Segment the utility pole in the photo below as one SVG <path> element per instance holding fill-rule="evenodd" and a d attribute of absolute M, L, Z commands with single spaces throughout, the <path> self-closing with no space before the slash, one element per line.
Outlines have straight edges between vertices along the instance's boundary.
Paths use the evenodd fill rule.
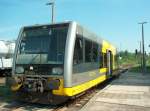
<path fill-rule="evenodd" d="M 54 10 L 55 2 L 53 1 L 54 2 L 50 2 L 45 5 L 50 5 L 51 7 L 51 16 L 52 14 L 51 18 L 52 25 L 54 22 Z"/>
<path fill-rule="evenodd" d="M 140 55 L 139 53 L 140 57 L 140 61 L 141 69 L 142 69 L 143 64 L 142 63 L 142 52 L 141 41 L 140 42 Z M 141 71 L 142 71 L 143 70 L 141 70 Z"/>
<path fill-rule="evenodd" d="M 143 67 L 142 65 L 143 73 L 144 74 L 146 70 L 145 54 L 145 50 L 144 39 L 144 24 L 148 23 L 146 22 L 142 22 L 137 24 L 141 24 L 142 26 L 142 63 Z"/>

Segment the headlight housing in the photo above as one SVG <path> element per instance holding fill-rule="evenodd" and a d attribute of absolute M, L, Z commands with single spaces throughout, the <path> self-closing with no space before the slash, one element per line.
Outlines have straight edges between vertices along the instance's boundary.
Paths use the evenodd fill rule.
<path fill-rule="evenodd" d="M 56 67 L 52 68 L 52 74 L 56 74 L 61 75 L 63 73 L 63 69 L 60 67 Z"/>
<path fill-rule="evenodd" d="M 18 66 L 17 65 L 16 70 L 15 72 L 19 74 L 22 73 L 24 73 L 24 68 L 22 66 Z"/>
<path fill-rule="evenodd" d="M 16 81 L 14 83 L 20 84 L 22 82 L 22 78 L 20 77 L 14 77 L 14 81 Z"/>

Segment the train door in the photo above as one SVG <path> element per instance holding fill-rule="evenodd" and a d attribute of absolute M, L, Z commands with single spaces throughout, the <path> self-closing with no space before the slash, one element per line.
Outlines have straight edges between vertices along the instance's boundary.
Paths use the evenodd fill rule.
<path fill-rule="evenodd" d="M 112 52 L 108 50 L 107 51 L 107 76 L 110 77 L 112 76 Z"/>

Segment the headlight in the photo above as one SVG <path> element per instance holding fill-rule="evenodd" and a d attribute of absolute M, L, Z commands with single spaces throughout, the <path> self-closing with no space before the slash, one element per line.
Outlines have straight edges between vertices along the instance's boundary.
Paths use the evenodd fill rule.
<path fill-rule="evenodd" d="M 63 73 L 63 69 L 59 67 L 56 67 L 52 69 L 52 74 L 59 74 L 59 75 Z"/>
<path fill-rule="evenodd" d="M 17 68 L 16 66 L 16 73 L 24 73 L 24 68 L 22 66 L 18 66 Z"/>

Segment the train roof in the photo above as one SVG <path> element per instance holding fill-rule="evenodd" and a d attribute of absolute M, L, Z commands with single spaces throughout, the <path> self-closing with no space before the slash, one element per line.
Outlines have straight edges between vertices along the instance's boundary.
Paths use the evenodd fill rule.
<path fill-rule="evenodd" d="M 43 26 L 47 25 L 45 26 L 52 25 L 56 25 L 65 24 L 69 24 L 73 22 L 74 21 L 67 21 L 63 22 L 59 22 L 50 24 L 38 24 L 27 26 L 23 26 L 23 28 L 35 27 L 39 27 Z"/>
<path fill-rule="evenodd" d="M 37 24 L 30 26 L 24 26 L 23 28 L 35 27 L 39 27 L 47 25 L 47 26 L 50 25 L 54 25 L 67 24 L 73 23 L 81 27 L 82 27 L 85 32 L 86 35 L 87 33 L 87 37 L 88 35 L 90 40 L 91 39 L 95 41 L 106 41 L 104 42 L 110 45 L 115 48 L 115 44 L 114 46 L 112 43 L 105 39 L 100 36 L 99 36 L 95 33 L 86 28 L 77 22 L 75 21 L 65 21 L 63 22 L 59 22 L 51 24 Z M 95 36 L 90 37 L 89 35 L 93 35 Z"/>
<path fill-rule="evenodd" d="M 108 44 L 112 46 L 110 47 L 114 47 L 115 49 L 115 45 L 114 45 L 110 42 L 102 37 L 91 31 L 85 27 L 76 22 L 76 24 L 82 27 L 86 33 L 90 33 L 91 35 L 95 35 L 93 36 L 89 39 L 95 39 L 97 41 L 103 41 Z M 93 38 L 93 37 L 94 37 L 95 38 Z"/>

